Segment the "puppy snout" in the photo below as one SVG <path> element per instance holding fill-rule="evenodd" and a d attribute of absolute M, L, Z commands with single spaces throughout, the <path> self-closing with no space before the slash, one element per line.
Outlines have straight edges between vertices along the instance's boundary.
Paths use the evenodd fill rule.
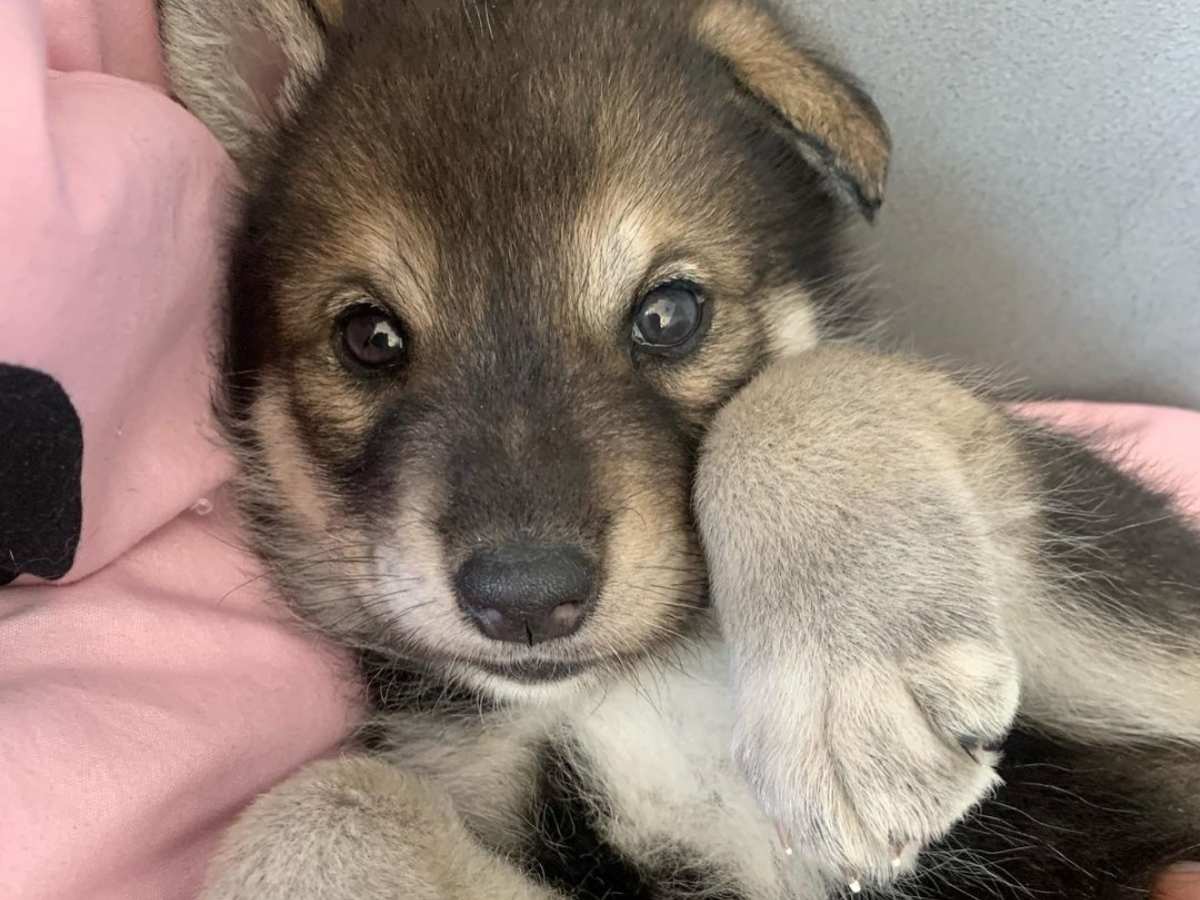
<path fill-rule="evenodd" d="M 581 549 L 570 545 L 538 545 L 513 544 L 477 551 L 462 564 L 456 575 L 455 584 L 459 605 L 485 636 L 498 641 L 533 645 L 568 636 L 579 629 L 595 600 L 597 575 L 595 565 Z"/>

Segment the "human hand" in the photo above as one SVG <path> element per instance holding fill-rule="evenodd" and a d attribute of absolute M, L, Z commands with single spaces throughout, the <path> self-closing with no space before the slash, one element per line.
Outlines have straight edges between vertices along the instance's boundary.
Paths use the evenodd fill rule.
<path fill-rule="evenodd" d="M 1155 895 L 1156 900 L 1200 900 L 1200 863 L 1186 863 L 1176 867 L 1164 874 L 1160 880 Z"/>

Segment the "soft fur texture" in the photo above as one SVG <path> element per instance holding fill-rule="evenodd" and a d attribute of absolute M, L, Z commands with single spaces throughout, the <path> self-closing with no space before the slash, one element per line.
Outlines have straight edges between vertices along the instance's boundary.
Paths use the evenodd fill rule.
<path fill-rule="evenodd" d="M 912 896 L 1138 896 L 1155 869 L 1199 842 L 1200 543 L 1164 498 L 1133 482 L 1079 444 L 1013 418 L 983 392 L 921 362 L 872 349 L 864 338 L 866 296 L 848 261 L 843 232 L 852 209 L 871 216 L 881 200 L 890 141 L 877 109 L 849 79 L 798 44 L 768 6 L 747 0 L 322 3 L 282 0 L 237 4 L 163 0 L 163 34 L 178 91 L 242 160 L 249 187 L 232 251 L 222 416 L 243 465 L 243 508 L 258 550 L 306 623 L 358 650 L 380 712 L 357 753 L 305 772 L 256 803 L 228 837 L 208 891 L 211 898 L 512 897 L 811 898 L 842 890 L 896 890 Z M 528 646 L 491 640 L 465 615 L 454 574 L 475 552 L 516 543 L 572 546 L 599 575 L 577 634 Z M 630 340 L 633 310 L 662 284 L 685 284 L 701 300 L 703 321 L 686 349 L 657 354 Z M 365 308 L 388 320 L 404 362 L 369 373 L 345 356 L 345 322 Z"/>

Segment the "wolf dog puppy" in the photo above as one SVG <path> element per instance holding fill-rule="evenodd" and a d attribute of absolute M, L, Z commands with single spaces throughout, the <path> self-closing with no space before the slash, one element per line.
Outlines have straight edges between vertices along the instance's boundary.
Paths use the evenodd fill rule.
<path fill-rule="evenodd" d="M 917 897 L 1135 897 L 1200 838 L 1200 542 L 1166 498 L 1134 482 L 1077 442 L 1039 430 L 931 365 L 870 349 L 865 291 L 845 252 L 846 226 L 881 205 L 891 142 L 876 106 L 848 77 L 803 47 L 775 9 L 751 0 L 160 0 L 163 38 L 178 96 L 214 130 L 242 167 L 247 187 L 232 245 L 220 415 L 241 462 L 241 503 L 257 552 L 304 621 L 357 652 L 376 715 L 344 757 L 312 766 L 258 800 L 226 837 L 206 890 L 213 900 L 412 898 L 819 898 L 847 891 Z"/>

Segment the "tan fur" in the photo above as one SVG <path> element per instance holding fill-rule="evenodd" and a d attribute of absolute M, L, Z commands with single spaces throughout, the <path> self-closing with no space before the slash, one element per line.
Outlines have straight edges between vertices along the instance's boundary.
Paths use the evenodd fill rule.
<path fill-rule="evenodd" d="M 438 248 L 417 212 L 396 201 L 383 206 L 378 203 L 371 187 L 352 178 L 341 178 L 342 192 L 338 199 L 337 227 L 323 240 L 320 254 L 306 255 L 297 261 L 304 271 L 304 281 L 280 300 L 283 304 L 307 307 L 329 305 L 322 316 L 297 316 L 281 324 L 290 343 L 301 345 L 311 341 L 326 343 L 330 334 L 322 326 L 345 308 L 363 301 L 379 304 L 396 313 L 418 333 L 427 334 L 439 325 L 437 298 L 432 291 L 440 265 Z M 366 295 L 363 284 L 347 281 L 346 272 L 352 272 L 381 289 L 381 297 Z M 330 169 L 353 166 L 345 148 L 325 163 Z"/>
<path fill-rule="evenodd" d="M 709 0 L 696 19 L 696 29 L 701 39 L 734 64 L 748 88 L 782 113 L 801 134 L 814 136 L 834 156 L 837 164 L 857 184 L 867 205 L 878 205 L 883 199 L 890 155 L 890 137 L 881 117 L 824 67 L 795 47 L 779 26 L 758 4 L 744 0 Z"/>
<path fill-rule="evenodd" d="M 344 0 L 312 0 L 313 5 L 317 8 L 321 15 L 327 25 L 335 25 L 340 22 L 344 11 Z"/>
<path fill-rule="evenodd" d="M 265 391 L 256 405 L 255 429 L 262 437 L 263 455 L 261 471 L 243 472 L 243 480 L 261 481 L 270 472 L 270 479 L 279 485 L 273 490 L 286 491 L 291 509 L 305 528 L 322 534 L 332 527 L 333 513 L 328 495 L 312 468 L 311 461 L 299 444 L 294 421 L 283 409 L 287 399 L 279 388 Z"/>
<path fill-rule="evenodd" d="M 600 599 L 610 613 L 596 623 L 600 628 L 595 642 L 611 651 L 628 652 L 637 647 L 666 643 L 677 634 L 679 621 L 693 608 L 702 592 L 703 582 L 685 562 L 699 557 L 699 550 L 673 504 L 663 503 L 662 473 L 636 457 L 618 452 L 600 462 L 600 476 L 615 487 L 612 507 L 617 511 L 607 550 L 612 567 L 608 596 Z M 688 486 L 681 483 L 675 489 L 685 493 Z"/>
<path fill-rule="evenodd" d="M 656 249 L 663 244 L 670 227 L 662 210 L 643 202 L 632 192 L 614 191 L 605 185 L 581 204 L 575 232 L 571 239 L 572 268 L 580 274 L 583 322 L 589 332 L 599 334 L 611 329 L 614 321 L 626 312 L 628 301 L 647 278 L 653 276 L 649 271 Z"/>

